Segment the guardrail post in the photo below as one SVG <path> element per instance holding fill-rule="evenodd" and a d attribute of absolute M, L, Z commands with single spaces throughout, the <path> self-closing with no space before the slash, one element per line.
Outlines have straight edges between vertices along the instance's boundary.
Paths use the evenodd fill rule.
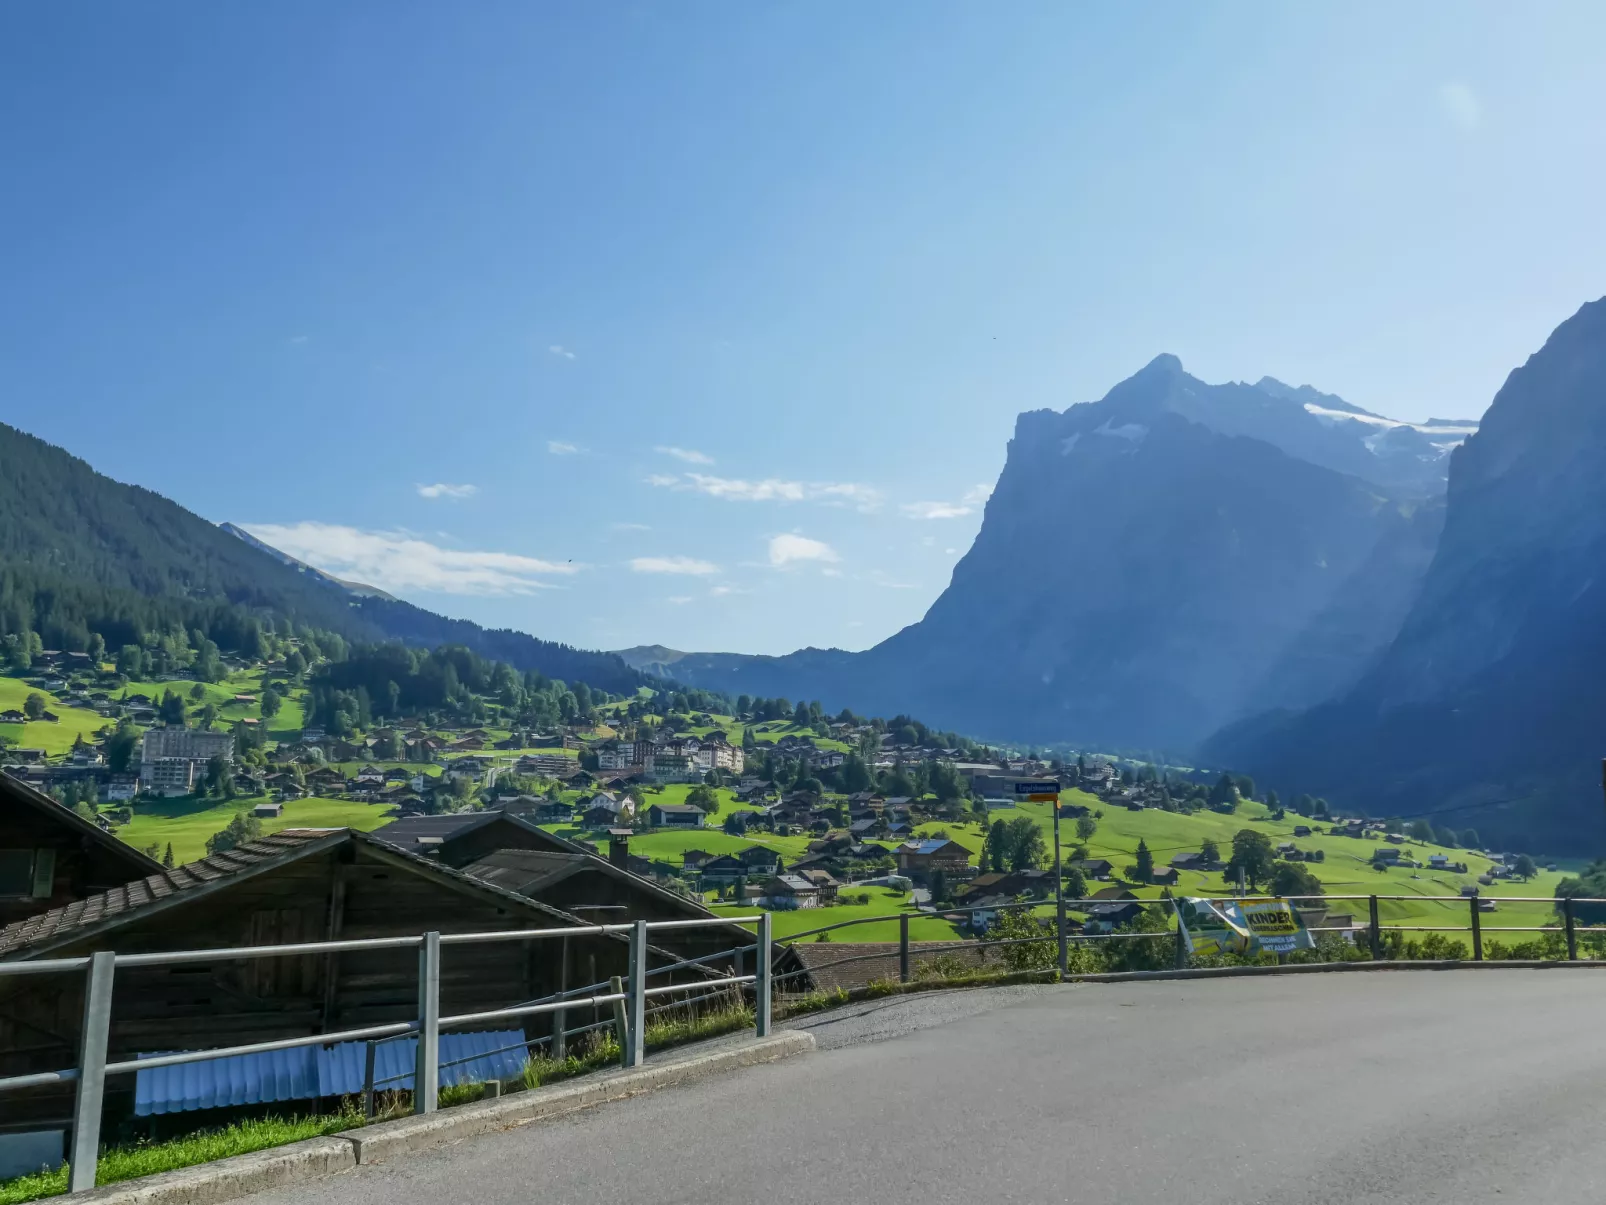
<path fill-rule="evenodd" d="M 69 1193 L 92 1190 L 96 1183 L 100 1129 L 109 1038 L 115 957 L 113 952 L 101 951 L 91 954 L 85 988 L 85 1007 L 80 1042 L 69 1179 Z"/>
<path fill-rule="evenodd" d="M 909 939 L 910 927 L 908 914 L 900 914 L 899 961 L 899 978 L 901 983 L 909 983 L 910 975 L 910 960 Z"/>
<path fill-rule="evenodd" d="M 1174 956 L 1174 965 L 1176 969 L 1187 969 L 1189 958 L 1185 925 L 1180 910 L 1180 905 L 1173 898 L 1173 904 L 1177 926 Z"/>
<path fill-rule="evenodd" d="M 612 976 L 609 981 L 609 993 L 618 998 L 613 1001 L 612 1007 L 616 1039 L 620 1052 L 620 1067 L 628 1066 L 629 1040 L 629 1030 L 624 999 L 624 987 L 622 977 Z"/>
<path fill-rule="evenodd" d="M 646 920 L 636 920 L 630 936 L 630 962 L 628 1020 L 629 1044 L 625 1066 L 638 1068 L 643 1062 L 646 1019 L 647 937 Z"/>
<path fill-rule="evenodd" d="M 1369 897 L 1369 940 L 1372 960 L 1376 961 L 1382 959 L 1382 945 L 1378 898 L 1374 895 Z"/>
<path fill-rule="evenodd" d="M 1481 918 L 1479 910 L 1479 897 L 1469 897 L 1473 951 L 1473 960 L 1482 962 L 1483 958 L 1483 946 L 1481 932 Z"/>
<path fill-rule="evenodd" d="M 1575 924 L 1574 907 L 1572 898 L 1568 897 L 1562 900 L 1566 941 L 1569 961 L 1577 961 L 1578 957 Z"/>
<path fill-rule="evenodd" d="M 562 1062 L 566 1059 L 566 1039 L 567 1009 L 560 1008 L 552 1014 L 553 1036 L 549 1049 L 553 1061 Z M 569 958 L 569 937 L 562 937 L 561 944 L 559 986 L 559 1001 L 566 1000 Z"/>
<path fill-rule="evenodd" d="M 363 1113 L 366 1119 L 372 1120 L 375 1115 L 375 1092 L 376 1040 L 368 1040 L 365 1044 L 364 1082 L 362 1096 Z"/>
<path fill-rule="evenodd" d="M 760 914 L 758 929 L 758 942 L 755 984 L 755 1035 L 760 1038 L 767 1037 L 771 1029 L 772 951 L 772 916 L 767 910 Z"/>
<path fill-rule="evenodd" d="M 419 952 L 419 1019 L 414 1084 L 414 1113 L 423 1114 L 435 1112 L 438 1105 L 439 1071 L 440 955 L 440 932 L 424 933 Z"/>

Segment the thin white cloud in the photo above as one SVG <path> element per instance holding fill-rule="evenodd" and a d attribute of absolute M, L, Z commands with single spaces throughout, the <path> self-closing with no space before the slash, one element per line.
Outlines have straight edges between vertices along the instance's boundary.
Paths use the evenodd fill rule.
<path fill-rule="evenodd" d="M 982 484 L 968 489 L 958 502 L 936 501 L 923 501 L 904 504 L 899 508 L 905 516 L 917 520 L 938 520 L 958 518 L 969 515 L 986 502 L 992 492 L 992 487 Z"/>
<path fill-rule="evenodd" d="M 612 530 L 619 531 L 641 531 L 643 532 L 653 530 L 650 526 L 642 523 L 630 522 L 616 522 L 610 525 Z"/>
<path fill-rule="evenodd" d="M 577 567 L 511 553 L 447 548 L 405 531 L 369 531 L 346 526 L 309 521 L 292 524 L 243 524 L 249 533 L 275 548 L 338 577 L 401 593 L 415 590 L 460 595 L 524 595 L 548 586 L 542 576 L 575 574 Z"/>
<path fill-rule="evenodd" d="M 918 520 L 936 520 L 958 518 L 971 514 L 973 508 L 957 503 L 930 501 L 902 504 L 900 509 L 906 517 Z"/>
<path fill-rule="evenodd" d="M 1465 132 L 1471 133 L 1480 127 L 1482 118 L 1482 106 L 1478 97 L 1468 85 L 1460 82 L 1448 82 L 1440 86 L 1438 93 L 1440 107 L 1452 123 Z"/>
<path fill-rule="evenodd" d="M 458 484 L 437 483 L 433 484 L 417 484 L 416 489 L 419 496 L 428 499 L 440 499 L 459 500 L 471 497 L 478 492 L 478 487 L 471 484 Z"/>
<path fill-rule="evenodd" d="M 788 503 L 810 501 L 831 505 L 852 505 L 863 513 L 870 513 L 881 505 L 882 493 L 873 487 L 855 483 L 811 483 L 775 478 L 752 480 L 720 477 L 692 472 L 679 476 L 655 474 L 646 479 L 653 486 L 699 493 L 728 501 L 757 502 L 775 501 Z"/>
<path fill-rule="evenodd" d="M 576 356 L 574 352 L 566 348 L 560 344 L 553 344 L 548 347 L 548 352 L 553 356 L 571 361 L 575 360 Z"/>
<path fill-rule="evenodd" d="M 670 574 L 705 576 L 720 572 L 718 565 L 708 561 L 684 556 L 672 556 L 670 557 L 641 557 L 632 559 L 629 563 L 632 570 L 637 573 Z"/>
<path fill-rule="evenodd" d="M 555 440 L 548 440 L 547 445 L 548 452 L 553 455 L 576 455 L 580 450 L 578 446 L 570 442 Z"/>
<path fill-rule="evenodd" d="M 700 451 L 672 446 L 658 446 L 653 449 L 657 453 L 675 458 L 687 463 L 702 465 L 712 465 L 715 460 Z"/>
<path fill-rule="evenodd" d="M 670 596 L 665 599 L 666 602 L 673 605 L 683 605 L 691 603 L 694 599 L 693 596 L 685 595 L 679 596 Z"/>
<path fill-rule="evenodd" d="M 779 568 L 792 564 L 806 562 L 836 563 L 840 560 L 838 553 L 824 542 L 794 534 L 788 533 L 771 537 L 768 546 L 769 565 Z"/>

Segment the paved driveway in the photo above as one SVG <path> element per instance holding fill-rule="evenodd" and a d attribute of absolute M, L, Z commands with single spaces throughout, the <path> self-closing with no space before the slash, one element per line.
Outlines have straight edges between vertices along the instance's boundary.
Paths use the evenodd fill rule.
<path fill-rule="evenodd" d="M 814 1054 L 347 1173 L 318 1184 L 254 1197 L 254 1205 L 393 1205 L 397 1202 L 554 1203 L 876 1202 L 880 1205 L 958 1202 L 1153 1202 L 1309 1205 L 1341 1202 L 1590 1203 L 1606 1201 L 1606 974 L 1589 970 L 1389 973 L 983 990 L 877 1001 L 799 1022 L 817 1033 L 823 1048 Z"/>

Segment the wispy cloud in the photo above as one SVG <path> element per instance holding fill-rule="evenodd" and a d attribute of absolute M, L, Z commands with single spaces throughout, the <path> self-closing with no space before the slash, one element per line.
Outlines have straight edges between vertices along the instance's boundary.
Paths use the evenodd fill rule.
<path fill-rule="evenodd" d="M 666 597 L 665 601 L 670 604 L 675 605 L 684 605 L 693 602 L 695 597 L 687 595 Z"/>
<path fill-rule="evenodd" d="M 642 523 L 630 522 L 615 522 L 610 525 L 612 530 L 619 531 L 649 531 L 653 529 L 650 526 Z"/>
<path fill-rule="evenodd" d="M 580 450 L 578 446 L 570 442 L 555 440 L 549 440 L 547 444 L 548 452 L 553 455 L 576 455 Z"/>
<path fill-rule="evenodd" d="M 788 503 L 809 501 L 828 505 L 851 506 L 865 514 L 880 508 L 882 492 L 871 486 L 856 483 L 804 482 L 774 478 L 751 480 L 719 477 L 692 471 L 681 476 L 654 474 L 646 479 L 653 486 L 698 493 L 728 501 L 759 502 L 775 501 Z"/>
<path fill-rule="evenodd" d="M 548 351 L 550 355 L 572 361 L 576 359 L 575 353 L 560 344 L 553 344 L 548 347 Z"/>
<path fill-rule="evenodd" d="M 991 496 L 992 488 L 986 485 L 977 485 L 968 490 L 959 501 L 923 501 L 904 504 L 899 508 L 905 516 L 917 520 L 937 520 L 959 518 L 972 514 Z"/>
<path fill-rule="evenodd" d="M 780 568 L 793 564 L 807 562 L 834 563 L 840 560 L 838 553 L 826 543 L 796 534 L 788 533 L 771 537 L 768 546 L 769 564 L 774 567 Z"/>
<path fill-rule="evenodd" d="M 471 484 L 458 484 L 437 483 L 433 484 L 418 484 L 416 488 L 418 495 L 427 499 L 438 499 L 459 500 L 471 497 L 478 492 L 478 487 Z"/>
<path fill-rule="evenodd" d="M 375 531 L 311 521 L 292 524 L 243 524 L 247 531 L 275 548 L 338 577 L 354 580 L 395 592 L 417 590 L 460 595 L 497 595 L 526 594 L 549 585 L 540 577 L 575 574 L 577 567 L 506 552 L 446 548 L 407 531 Z"/>
<path fill-rule="evenodd" d="M 1451 122 L 1465 132 L 1473 132 L 1481 126 L 1482 108 L 1480 100 L 1469 86 L 1460 82 L 1448 82 L 1440 86 L 1438 93 L 1440 107 Z"/>
<path fill-rule="evenodd" d="M 702 465 L 714 465 L 714 459 L 699 451 L 672 446 L 658 446 L 653 449 L 657 453 L 675 458 L 687 463 Z"/>
<path fill-rule="evenodd" d="M 720 572 L 719 566 L 709 561 L 683 556 L 671 556 L 669 557 L 641 557 L 632 559 L 629 563 L 632 570 L 638 573 L 691 575 L 696 576 L 707 576 Z"/>

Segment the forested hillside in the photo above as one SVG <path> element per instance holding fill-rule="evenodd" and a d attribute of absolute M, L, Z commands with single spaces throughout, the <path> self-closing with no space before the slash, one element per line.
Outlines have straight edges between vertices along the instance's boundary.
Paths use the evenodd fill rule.
<path fill-rule="evenodd" d="M 64 450 L 0 423 L 0 637 L 14 653 L 32 646 L 86 652 L 98 636 L 106 648 L 159 644 L 161 633 L 198 633 L 224 650 L 259 657 L 262 631 L 304 629 L 364 642 L 398 639 L 416 645 L 458 644 L 518 668 L 623 693 L 648 680 L 614 655 L 580 650 L 506 630 L 489 631 L 466 621 L 448 619 L 403 602 L 377 597 L 359 598 L 325 577 L 285 564 L 154 492 L 114 481 Z"/>

